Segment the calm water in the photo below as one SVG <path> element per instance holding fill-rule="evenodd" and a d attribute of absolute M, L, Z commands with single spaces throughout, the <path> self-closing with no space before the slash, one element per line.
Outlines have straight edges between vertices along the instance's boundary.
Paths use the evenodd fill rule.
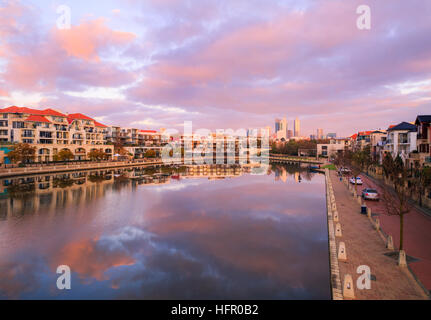
<path fill-rule="evenodd" d="M 1 180 L 0 199 L 0 298 L 49 299 L 90 298 L 113 299 L 135 298 L 144 299 L 330 299 L 324 176 L 303 171 L 298 173 L 298 168 L 275 166 L 265 175 L 251 175 L 246 168 L 228 167 L 203 169 L 181 168 L 173 172 L 157 169 L 45 176 L 27 179 Z M 68 265 L 72 271 L 72 289 L 60 291 L 56 287 L 58 265 Z"/>

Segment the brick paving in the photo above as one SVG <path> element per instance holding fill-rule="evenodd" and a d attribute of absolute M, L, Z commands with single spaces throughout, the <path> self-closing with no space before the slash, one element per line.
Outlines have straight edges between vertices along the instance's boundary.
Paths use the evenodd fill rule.
<path fill-rule="evenodd" d="M 342 231 L 342 237 L 336 237 L 337 249 L 341 240 L 346 244 L 347 261 L 339 261 L 339 266 L 341 281 L 345 280 L 343 275 L 350 274 L 353 278 L 356 299 L 402 299 L 428 299 L 428 297 L 414 279 L 406 268 L 398 267 L 395 259 L 384 255 L 390 251 L 386 249 L 385 244 L 378 232 L 375 230 L 371 222 L 366 215 L 360 214 L 360 206 L 358 202 L 354 200 L 345 184 L 339 180 L 334 170 L 330 174 Z M 356 280 L 360 275 L 356 273 L 357 267 L 361 265 L 366 265 L 370 267 L 372 276 L 376 279 L 371 281 L 371 289 L 366 289 L 360 290 L 356 288 Z"/>
<path fill-rule="evenodd" d="M 431 290 L 431 217 L 426 215 L 419 210 L 413 207 L 409 213 L 404 216 L 404 249 L 407 255 L 419 260 L 409 262 L 409 266 L 426 289 Z M 383 201 L 370 201 L 366 200 L 366 205 L 371 208 L 374 215 L 379 218 L 382 230 L 387 234 L 393 235 L 394 245 L 397 249 L 399 245 L 399 217 L 387 215 Z M 370 178 L 365 175 L 361 176 L 364 184 L 360 190 L 366 187 L 377 189 L 381 194 L 381 188 Z"/>

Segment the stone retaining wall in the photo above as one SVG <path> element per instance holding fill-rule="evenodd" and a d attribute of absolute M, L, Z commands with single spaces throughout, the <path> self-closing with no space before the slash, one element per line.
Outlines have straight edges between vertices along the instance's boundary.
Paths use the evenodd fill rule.
<path fill-rule="evenodd" d="M 331 289 L 332 293 L 332 300 L 343 300 L 343 294 L 340 276 L 338 261 L 337 248 L 335 239 L 336 231 L 334 227 L 334 223 L 338 223 L 339 217 L 336 206 L 335 198 L 332 186 L 332 183 L 329 174 L 329 170 L 325 169 L 326 192 L 327 206 L 328 237 L 329 243 L 330 276 Z"/>

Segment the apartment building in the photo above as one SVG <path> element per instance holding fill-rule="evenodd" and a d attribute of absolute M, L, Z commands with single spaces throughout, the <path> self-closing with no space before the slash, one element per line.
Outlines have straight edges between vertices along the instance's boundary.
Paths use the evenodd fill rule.
<path fill-rule="evenodd" d="M 394 158 L 400 156 L 404 163 L 409 157 L 410 153 L 416 150 L 417 146 L 417 130 L 416 126 L 410 123 L 406 122 L 401 122 L 400 124 L 390 127 L 387 131 L 388 133 L 384 151 L 389 152 Z"/>
<path fill-rule="evenodd" d="M 27 143 L 36 147 L 36 162 L 42 162 L 53 161 L 56 154 L 64 149 L 70 150 L 74 155 L 76 160 L 85 160 L 91 150 L 103 150 L 109 158 L 113 153 L 113 147 L 106 144 L 104 137 L 107 127 L 91 118 L 79 113 L 66 115 L 56 110 L 50 109 L 40 110 L 13 106 L 4 109 L 0 109 L 0 141 L 4 143 Z"/>
<path fill-rule="evenodd" d="M 334 138 L 329 140 L 329 143 L 325 144 L 317 144 L 317 155 L 321 157 L 327 157 L 336 156 L 337 153 L 346 150 L 350 145 L 350 138 Z"/>
<path fill-rule="evenodd" d="M 162 134 L 154 130 L 143 130 L 135 128 L 122 128 L 118 126 L 111 126 L 107 127 L 106 134 L 106 140 L 112 143 L 120 143 L 125 146 L 161 146 L 162 144 L 167 142 L 167 140 L 163 138 Z"/>
<path fill-rule="evenodd" d="M 121 144 L 128 153 L 132 155 L 132 157 L 136 159 L 140 159 L 144 157 L 145 152 L 150 149 L 155 151 L 157 155 L 159 155 L 163 146 L 168 142 L 168 138 L 163 135 L 155 130 L 144 130 L 136 128 L 122 128 L 118 126 L 111 126 L 107 128 L 107 132 L 105 138 L 108 143 L 115 144 Z"/>
<path fill-rule="evenodd" d="M 431 166 L 431 115 L 418 115 L 415 122 L 415 125 L 417 129 L 417 151 L 413 151 L 410 155 L 410 161 L 421 166 L 423 165 L 427 166 Z"/>
<path fill-rule="evenodd" d="M 386 143 L 387 137 L 387 132 L 383 130 L 375 130 L 370 133 L 370 148 L 371 158 L 375 161 L 382 163 L 382 161 L 384 153 L 384 147 Z"/>

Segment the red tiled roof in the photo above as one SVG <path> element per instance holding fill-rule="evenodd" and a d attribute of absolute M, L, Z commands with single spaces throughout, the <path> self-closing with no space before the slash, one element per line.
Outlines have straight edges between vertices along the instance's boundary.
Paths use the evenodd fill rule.
<path fill-rule="evenodd" d="M 95 126 L 100 127 L 107 127 L 107 126 L 96 121 L 94 121 L 95 125 Z"/>
<path fill-rule="evenodd" d="M 369 135 L 373 132 L 371 131 L 365 131 L 363 132 L 359 132 L 359 135 L 362 135 L 360 136 L 365 135 Z"/>
<path fill-rule="evenodd" d="M 140 130 L 140 132 L 145 133 L 157 133 L 157 131 L 155 130 Z"/>
<path fill-rule="evenodd" d="M 35 115 L 39 115 L 44 116 L 44 115 L 55 116 L 66 117 L 66 115 L 54 110 L 49 108 L 44 110 L 33 109 L 24 107 L 11 106 L 11 107 L 0 109 L 0 113 L 19 113 Z"/>
<path fill-rule="evenodd" d="M 59 112 L 55 110 L 49 108 L 44 110 L 43 111 L 45 115 L 55 116 L 66 117 L 66 115 Z"/>
<path fill-rule="evenodd" d="M 74 113 L 76 114 L 71 114 L 67 115 L 67 117 L 73 120 L 77 119 L 82 120 L 93 120 L 93 121 L 95 120 L 91 118 L 80 113 Z"/>
<path fill-rule="evenodd" d="M 31 115 L 26 119 L 24 120 L 26 121 L 41 122 L 50 123 L 50 121 L 43 116 L 39 115 Z"/>
<path fill-rule="evenodd" d="M 353 139 L 356 139 L 358 134 L 354 134 L 349 138 Z"/>

